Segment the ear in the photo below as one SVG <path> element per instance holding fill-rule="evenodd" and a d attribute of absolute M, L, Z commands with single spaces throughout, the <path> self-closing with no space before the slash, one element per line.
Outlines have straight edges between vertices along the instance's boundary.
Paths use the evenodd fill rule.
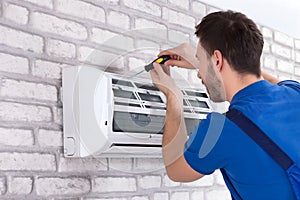
<path fill-rule="evenodd" d="M 223 56 L 221 52 L 222 51 L 216 50 L 215 50 L 212 56 L 212 60 L 214 64 L 217 68 L 220 72 L 221 71 L 223 66 Z"/>

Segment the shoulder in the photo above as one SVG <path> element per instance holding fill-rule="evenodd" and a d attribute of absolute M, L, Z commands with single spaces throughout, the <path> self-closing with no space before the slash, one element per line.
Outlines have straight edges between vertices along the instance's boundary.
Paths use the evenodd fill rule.
<path fill-rule="evenodd" d="M 291 88 L 300 90 L 300 83 L 296 81 L 292 80 L 284 80 L 286 81 L 282 81 L 277 84 L 277 85 L 282 86 L 290 87 Z"/>

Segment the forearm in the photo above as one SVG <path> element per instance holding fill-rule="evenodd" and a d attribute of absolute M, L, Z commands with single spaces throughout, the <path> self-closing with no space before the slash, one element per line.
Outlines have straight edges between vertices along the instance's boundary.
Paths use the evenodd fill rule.
<path fill-rule="evenodd" d="M 262 70 L 262 74 L 263 78 L 273 84 L 276 84 L 280 82 L 281 81 L 277 78 L 263 71 Z"/>
<path fill-rule="evenodd" d="M 183 108 L 182 101 L 183 101 L 181 97 L 176 97 L 175 95 L 173 96 L 168 98 L 167 100 L 167 104 L 166 117 L 164 131 L 162 144 L 163 150 L 163 157 L 166 168 L 170 165 L 180 157 L 183 153 L 184 145 L 187 139 L 186 127 L 185 124 L 183 114 Z"/>

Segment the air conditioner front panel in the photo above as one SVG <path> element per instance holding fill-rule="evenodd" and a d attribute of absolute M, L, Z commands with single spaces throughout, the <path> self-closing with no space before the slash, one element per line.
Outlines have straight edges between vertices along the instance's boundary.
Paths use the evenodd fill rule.
<path fill-rule="evenodd" d="M 158 89 L 151 84 L 151 80 L 140 79 L 113 74 L 101 71 L 95 68 L 87 66 L 73 67 L 63 69 L 63 90 L 64 122 L 64 136 L 65 156 L 70 157 L 102 156 L 123 157 L 161 157 L 161 145 L 165 118 L 166 110 L 166 98 Z M 201 91 L 191 88 L 183 88 L 182 92 L 184 96 L 184 116 L 188 134 L 192 132 L 199 122 L 206 117 L 207 113 L 211 112 L 212 108 L 206 91 Z"/>

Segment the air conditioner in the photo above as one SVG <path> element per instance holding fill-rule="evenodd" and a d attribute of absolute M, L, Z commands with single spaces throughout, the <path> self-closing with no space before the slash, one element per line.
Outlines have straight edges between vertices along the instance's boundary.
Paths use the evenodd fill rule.
<path fill-rule="evenodd" d="M 109 73 L 89 66 L 81 66 L 79 67 L 69 67 L 63 69 L 63 99 L 64 141 L 64 155 L 67 157 L 85 157 L 89 156 L 110 157 L 161 157 L 161 145 L 166 109 L 166 97 L 156 87 L 152 85 L 150 80 Z M 184 96 L 184 116 L 188 133 L 192 132 L 201 119 L 205 118 L 207 114 L 212 111 L 211 105 L 208 96 L 206 92 L 194 89 L 182 88 Z"/>

